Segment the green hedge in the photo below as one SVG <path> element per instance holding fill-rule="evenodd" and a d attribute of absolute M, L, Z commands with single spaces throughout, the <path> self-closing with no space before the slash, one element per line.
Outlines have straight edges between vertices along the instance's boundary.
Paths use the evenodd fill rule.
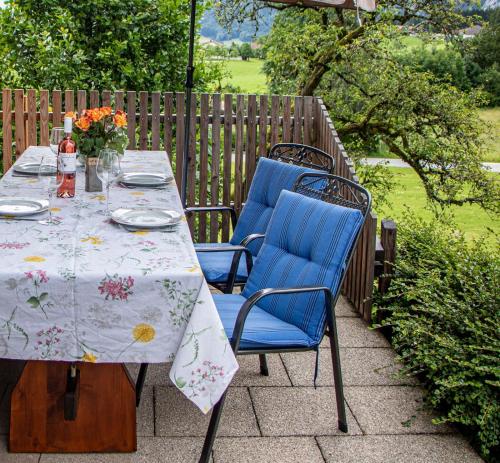
<path fill-rule="evenodd" d="M 391 328 L 393 345 L 405 364 L 405 371 L 418 375 L 426 387 L 428 403 L 438 411 L 438 421 L 464 425 L 471 434 L 474 443 L 483 456 L 491 461 L 497 461 L 500 429 L 500 323 L 499 276 L 500 262 L 497 245 L 495 250 L 482 241 L 467 243 L 462 235 L 445 222 L 436 219 L 428 223 L 407 215 L 398 225 L 398 254 L 394 278 L 386 296 L 378 296 L 377 311 L 383 325 Z"/>

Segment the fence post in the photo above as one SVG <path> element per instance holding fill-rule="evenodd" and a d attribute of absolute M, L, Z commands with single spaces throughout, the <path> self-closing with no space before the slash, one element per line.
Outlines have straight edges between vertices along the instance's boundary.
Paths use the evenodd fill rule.
<path fill-rule="evenodd" d="M 393 220 L 386 219 L 381 220 L 381 243 L 384 250 L 383 272 L 379 279 L 378 287 L 381 294 L 385 294 L 389 287 L 392 277 L 392 273 L 396 255 L 396 241 L 397 229 L 396 224 Z"/>

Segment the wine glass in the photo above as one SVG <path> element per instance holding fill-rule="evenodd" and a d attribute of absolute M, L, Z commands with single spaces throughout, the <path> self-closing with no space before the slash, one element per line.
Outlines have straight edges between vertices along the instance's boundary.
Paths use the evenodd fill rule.
<path fill-rule="evenodd" d="M 97 176 L 106 187 L 106 213 L 108 217 L 110 215 L 109 206 L 109 190 L 111 185 L 121 173 L 120 164 L 120 159 L 117 151 L 112 149 L 106 148 L 100 151 L 97 163 L 96 170 Z"/>
<path fill-rule="evenodd" d="M 64 128 L 60 127 L 55 127 L 51 129 L 50 143 L 50 147 L 53 153 L 57 155 L 58 153 L 58 147 L 60 142 L 64 138 L 65 134 L 64 132 Z"/>
<path fill-rule="evenodd" d="M 47 191 L 48 195 L 48 209 L 49 215 L 48 219 L 39 221 L 40 224 L 45 225 L 50 225 L 57 224 L 57 222 L 53 220 L 51 208 L 52 198 L 54 194 L 64 181 L 64 173 L 57 173 L 58 160 L 57 156 L 48 154 L 43 156 L 38 171 L 38 179 L 39 181 Z"/>

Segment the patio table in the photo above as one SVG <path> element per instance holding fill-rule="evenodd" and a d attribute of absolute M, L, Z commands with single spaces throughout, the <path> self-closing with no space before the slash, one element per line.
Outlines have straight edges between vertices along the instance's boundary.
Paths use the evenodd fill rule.
<path fill-rule="evenodd" d="M 200 269 L 185 216 L 176 231 L 167 233 L 158 231 L 128 231 L 111 222 L 105 215 L 105 193 L 84 192 L 84 173 L 77 172 L 76 196 L 71 199 L 53 198 L 52 211 L 60 224 L 47 226 L 32 220 L 0 219 L 0 358 L 29 360 L 12 395 L 9 447 L 11 451 L 51 452 L 56 451 L 131 451 L 135 449 L 135 391 L 123 363 L 148 363 L 171 362 L 170 378 L 177 387 L 205 413 L 216 403 L 229 384 L 238 366 L 218 315 L 207 284 Z M 115 184 L 110 191 L 110 208 L 147 206 L 183 212 L 176 184 L 173 180 L 165 189 L 130 189 Z M 123 171 L 162 171 L 171 175 L 171 167 L 165 151 L 126 151 L 122 163 Z M 14 176 L 12 168 L 0 182 L 0 196 L 47 197 L 36 178 Z M 21 161 L 37 161 L 49 147 L 29 147 L 21 157 Z M 69 366 L 76 361 L 79 383 L 74 385 Z M 75 406 L 75 416 L 71 416 L 68 404 Z"/>

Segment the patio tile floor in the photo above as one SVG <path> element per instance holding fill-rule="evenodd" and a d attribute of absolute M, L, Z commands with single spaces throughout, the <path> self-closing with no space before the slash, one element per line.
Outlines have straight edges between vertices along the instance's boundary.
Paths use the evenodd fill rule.
<path fill-rule="evenodd" d="M 230 388 L 213 453 L 213 463 L 253 462 L 266 463 L 378 463 L 476 462 L 481 460 L 462 436 L 449 426 L 436 426 L 431 423 L 432 415 L 422 407 L 422 391 L 412 379 L 396 377 L 398 366 L 388 343 L 380 333 L 370 330 L 342 299 L 337 306 L 338 323 L 349 425 L 349 436 L 338 432 L 329 350 L 321 349 L 318 388 L 313 388 L 314 353 L 296 353 L 268 356 L 270 377 L 260 376 L 258 358 L 245 356 L 239 358 L 241 368 Z M 22 362 L 0 361 L 0 463 L 189 463 L 198 461 L 208 420 L 173 386 L 168 377 L 168 365 L 151 365 L 138 412 L 138 451 L 134 454 L 40 455 L 8 454 L 6 449 L 10 391 L 17 378 Z M 130 365 L 132 377 L 137 374 L 138 366 Z M 327 340 L 321 347 L 329 348 Z"/>

